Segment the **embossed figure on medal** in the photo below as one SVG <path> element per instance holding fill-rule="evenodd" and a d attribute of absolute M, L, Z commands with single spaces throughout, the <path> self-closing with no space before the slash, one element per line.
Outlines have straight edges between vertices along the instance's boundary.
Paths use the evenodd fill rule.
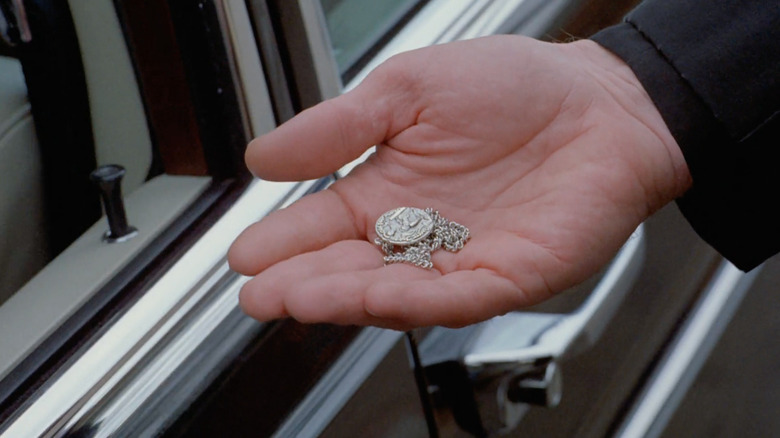
<path fill-rule="evenodd" d="M 462 225 L 444 218 L 436 211 L 431 208 L 422 209 L 411 207 L 400 207 L 384 213 L 377 221 L 375 228 L 378 236 L 374 242 L 382 248 L 385 254 L 384 258 L 385 264 L 398 263 L 407 263 L 427 269 L 432 269 L 431 253 L 440 248 L 452 252 L 456 252 L 463 248 L 470 236 L 468 228 Z"/>

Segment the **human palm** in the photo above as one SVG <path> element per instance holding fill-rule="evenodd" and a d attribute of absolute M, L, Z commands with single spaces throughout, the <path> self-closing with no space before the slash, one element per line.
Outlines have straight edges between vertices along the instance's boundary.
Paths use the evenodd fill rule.
<path fill-rule="evenodd" d="M 688 188 L 689 178 L 681 153 L 646 94 L 626 65 L 593 43 L 549 44 L 514 36 L 502 36 L 437 46 L 397 56 L 378 68 L 355 90 L 306 111 L 274 131 L 252 142 L 247 151 L 247 165 L 259 177 L 274 180 L 308 179 L 329 174 L 377 144 L 376 153 L 329 189 L 307 197 L 249 227 L 236 241 L 228 254 L 232 269 L 254 277 L 241 289 L 241 305 L 250 316 L 264 320 L 290 316 L 302 321 L 385 326 L 398 329 L 432 325 L 461 326 L 539 302 L 591 275 L 610 259 L 641 220 Z M 383 266 L 382 252 L 374 243 L 374 223 L 381 214 L 398 206 L 430 207 L 471 230 L 471 239 L 460 252 L 435 251 L 431 256 L 435 267 L 429 271 L 406 263 Z"/>

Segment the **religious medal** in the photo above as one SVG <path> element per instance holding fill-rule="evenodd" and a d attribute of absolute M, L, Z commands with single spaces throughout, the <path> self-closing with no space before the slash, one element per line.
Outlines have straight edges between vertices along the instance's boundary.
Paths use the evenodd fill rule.
<path fill-rule="evenodd" d="M 375 243 L 380 246 L 385 254 L 384 258 L 385 264 L 398 263 L 408 263 L 427 269 L 432 269 L 431 252 L 443 247 L 446 251 L 455 252 L 460 250 L 469 238 L 469 231 L 467 227 L 443 218 L 439 213 L 431 208 L 422 209 L 411 207 L 399 207 L 383 214 L 377 221 L 375 227 L 377 236 Z"/>

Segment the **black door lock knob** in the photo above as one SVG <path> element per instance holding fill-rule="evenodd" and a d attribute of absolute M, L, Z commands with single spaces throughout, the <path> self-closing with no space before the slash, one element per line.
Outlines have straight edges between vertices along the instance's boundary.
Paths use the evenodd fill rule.
<path fill-rule="evenodd" d="M 109 225 L 109 230 L 103 235 L 103 240 L 109 243 L 116 243 L 125 241 L 133 237 L 138 234 L 137 229 L 129 225 L 127 219 L 121 189 L 121 182 L 126 172 L 125 168 L 119 165 L 102 165 L 90 174 L 90 180 L 95 184 L 99 191 L 104 209 Z"/>

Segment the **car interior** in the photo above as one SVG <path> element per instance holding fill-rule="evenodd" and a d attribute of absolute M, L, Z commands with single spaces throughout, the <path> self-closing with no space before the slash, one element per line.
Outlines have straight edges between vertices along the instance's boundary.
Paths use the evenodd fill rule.
<path fill-rule="evenodd" d="M 168 173 L 156 163 L 144 106 L 129 53 L 116 12 L 110 2 L 85 3 L 75 2 L 58 12 L 56 2 L 40 15 L 50 18 L 68 10 L 78 30 L 74 43 L 80 51 L 77 59 L 50 56 L 51 49 L 66 52 L 62 38 L 49 38 L 43 21 L 34 21 L 35 10 L 28 10 L 37 45 L 17 52 L 8 45 L 0 61 L 0 167 L 3 182 L 0 203 L 0 270 L 0 319 L 3 329 L 0 338 L 0 376 L 4 375 L 78 309 L 205 191 L 212 179 L 204 172 L 177 169 L 178 174 Z M 108 227 L 105 219 L 100 219 L 99 191 L 86 177 L 100 165 L 119 164 L 127 170 L 120 184 L 129 223 L 140 231 L 134 238 L 117 245 L 106 244 L 102 238 Z M 40 107 L 32 108 L 27 86 L 36 87 Z M 78 103 L 79 77 L 87 91 L 80 112 Z M 69 68 L 78 72 L 60 76 L 54 74 Z M 51 94 L 51 87 L 62 87 L 63 93 Z M 19 56 L 29 60 L 24 71 Z"/>

